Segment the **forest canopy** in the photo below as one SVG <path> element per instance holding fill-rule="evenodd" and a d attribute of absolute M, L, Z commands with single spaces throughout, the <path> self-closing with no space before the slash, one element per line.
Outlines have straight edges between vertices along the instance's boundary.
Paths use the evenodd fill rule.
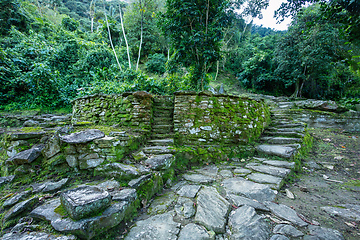
<path fill-rule="evenodd" d="M 225 76 L 231 76 L 231 83 L 244 90 L 259 93 L 356 102 L 360 102 L 360 30 L 359 1 L 331 0 L 287 0 L 276 13 L 279 20 L 286 16 L 291 16 L 293 20 L 287 31 L 280 31 L 255 25 L 245 19 L 261 17 L 261 10 L 268 6 L 269 0 L 135 0 L 130 2 L 93 0 L 0 0 L 0 110 L 43 107 L 50 108 L 69 107 L 72 99 L 88 94 L 103 93 L 107 94 L 143 90 L 156 94 L 169 94 L 181 90 L 207 90 L 213 82 L 229 81 Z"/>

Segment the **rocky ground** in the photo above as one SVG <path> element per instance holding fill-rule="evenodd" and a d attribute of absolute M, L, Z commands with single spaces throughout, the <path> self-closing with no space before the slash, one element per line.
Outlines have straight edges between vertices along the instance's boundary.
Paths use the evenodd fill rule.
<path fill-rule="evenodd" d="M 360 239 L 359 222 L 359 215 L 355 215 L 356 210 L 346 210 L 346 206 L 358 207 L 360 200 L 360 138 L 359 134 L 346 132 L 341 128 L 332 128 L 328 129 L 310 128 L 308 130 L 314 138 L 314 145 L 312 150 L 304 160 L 303 172 L 284 186 L 281 192 L 278 196 L 278 202 L 286 205 L 291 206 L 309 219 L 321 222 L 323 226 L 336 229 L 343 233 L 345 239 L 353 240 Z M 284 191 L 285 187 L 295 194 L 295 199 L 289 199 Z"/>

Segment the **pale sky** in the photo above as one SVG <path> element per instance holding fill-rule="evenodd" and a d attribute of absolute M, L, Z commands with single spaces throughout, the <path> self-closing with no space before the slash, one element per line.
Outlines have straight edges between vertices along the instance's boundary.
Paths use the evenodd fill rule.
<path fill-rule="evenodd" d="M 282 2 L 286 2 L 286 0 L 270 0 L 267 9 L 262 11 L 263 17 L 262 19 L 253 19 L 253 23 L 257 25 L 263 25 L 261 26 L 266 27 L 273 28 L 279 30 L 287 30 L 289 23 L 290 25 L 291 19 L 286 19 L 280 24 L 276 24 L 277 20 L 274 17 L 274 11 L 278 9 L 280 6 Z"/>

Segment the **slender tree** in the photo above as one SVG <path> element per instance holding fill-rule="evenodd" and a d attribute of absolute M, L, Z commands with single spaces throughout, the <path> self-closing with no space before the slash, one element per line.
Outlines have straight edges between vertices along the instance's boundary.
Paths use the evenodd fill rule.
<path fill-rule="evenodd" d="M 120 20 L 123 34 L 124 40 L 126 45 L 128 58 L 129 67 L 131 70 L 131 61 L 129 48 L 128 43 L 125 32 L 123 21 L 122 12 L 121 5 L 119 5 Z"/>

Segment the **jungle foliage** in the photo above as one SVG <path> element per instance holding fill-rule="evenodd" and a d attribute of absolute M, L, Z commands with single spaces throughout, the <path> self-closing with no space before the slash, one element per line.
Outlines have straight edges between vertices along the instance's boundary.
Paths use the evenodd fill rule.
<path fill-rule="evenodd" d="M 91 0 L 0 0 L 0 110 L 41 107 L 46 108 L 58 108 L 71 105 L 71 100 L 82 95 L 100 93 L 117 93 L 140 90 L 158 94 L 169 94 L 179 90 L 202 90 L 207 88 L 220 72 L 236 77 L 240 86 L 251 91 L 269 94 L 340 100 L 357 103 L 360 95 L 360 52 L 359 43 L 360 22 L 357 1 L 290 0 L 278 10 L 277 16 L 293 15 L 293 22 L 287 31 L 279 31 L 254 25 L 244 20 L 246 16 L 261 17 L 261 10 L 268 5 L 268 0 L 240 0 L 234 1 L 220 0 L 136 0 L 129 3 L 117 1 Z M 304 9 L 304 3 L 313 3 Z"/>

